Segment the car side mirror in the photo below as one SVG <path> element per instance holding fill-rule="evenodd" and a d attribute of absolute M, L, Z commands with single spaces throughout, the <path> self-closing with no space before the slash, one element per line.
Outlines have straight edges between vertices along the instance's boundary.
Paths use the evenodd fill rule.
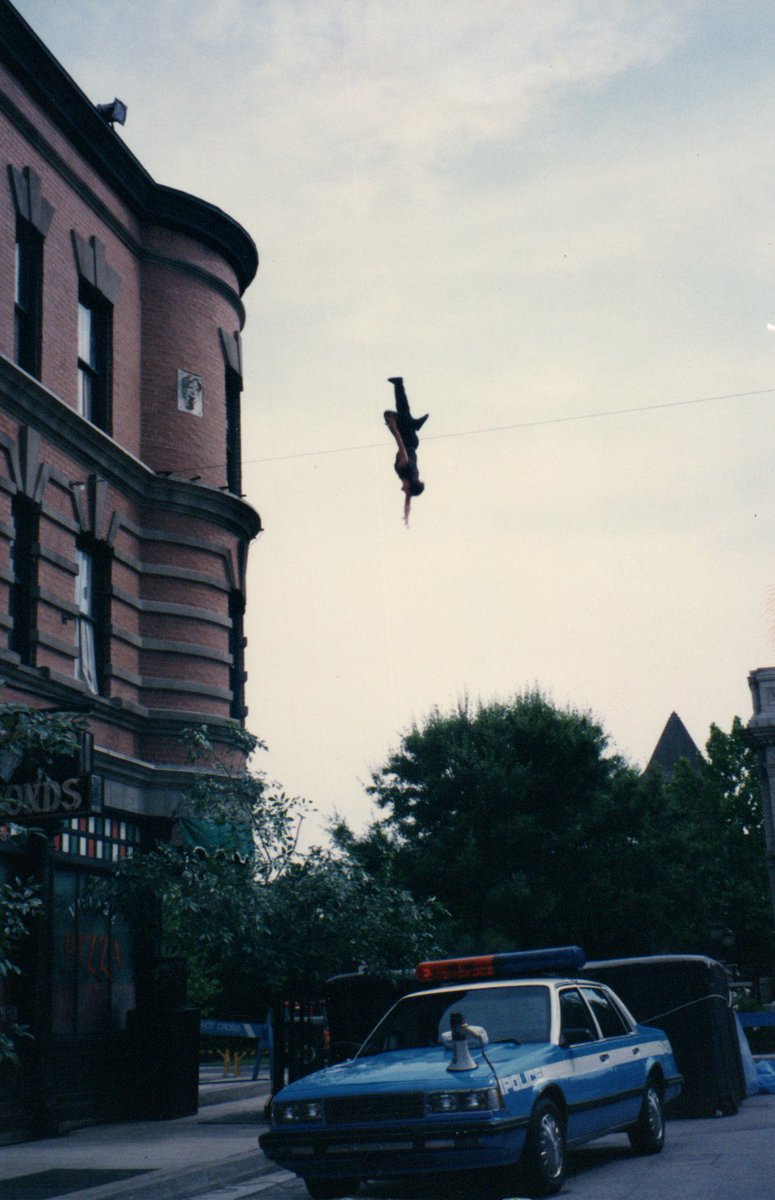
<path fill-rule="evenodd" d="M 577 1044 L 593 1042 L 594 1038 L 590 1030 L 586 1027 L 567 1027 L 562 1030 L 560 1040 L 560 1045 L 565 1047 Z"/>

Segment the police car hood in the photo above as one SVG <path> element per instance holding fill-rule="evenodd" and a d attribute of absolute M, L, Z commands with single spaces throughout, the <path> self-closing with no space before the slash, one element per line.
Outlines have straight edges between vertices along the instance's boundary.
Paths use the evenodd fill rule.
<path fill-rule="evenodd" d="M 444 1090 L 485 1087 L 495 1084 L 495 1073 L 500 1078 L 542 1067 L 557 1056 L 557 1047 L 545 1043 L 535 1044 L 496 1043 L 487 1046 L 486 1051 L 494 1072 L 477 1049 L 471 1051 L 476 1068 L 472 1070 L 454 1071 L 447 1070 L 452 1059 L 452 1051 L 441 1046 L 391 1052 L 357 1058 L 306 1076 L 283 1089 L 282 1099 L 307 1098 L 327 1095 L 388 1090 Z"/>

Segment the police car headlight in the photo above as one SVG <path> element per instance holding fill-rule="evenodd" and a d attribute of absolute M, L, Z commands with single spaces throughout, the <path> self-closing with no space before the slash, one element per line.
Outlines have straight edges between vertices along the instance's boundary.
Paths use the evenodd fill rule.
<path fill-rule="evenodd" d="M 285 1125 L 302 1122 L 322 1121 L 324 1116 L 323 1102 L 319 1100 L 310 1100 L 306 1101 L 272 1103 L 272 1115 L 276 1124 Z"/>
<path fill-rule="evenodd" d="M 493 1088 L 434 1092 L 428 1094 L 428 1108 L 430 1113 L 454 1113 L 499 1110 L 502 1106 L 500 1095 L 497 1089 Z"/>

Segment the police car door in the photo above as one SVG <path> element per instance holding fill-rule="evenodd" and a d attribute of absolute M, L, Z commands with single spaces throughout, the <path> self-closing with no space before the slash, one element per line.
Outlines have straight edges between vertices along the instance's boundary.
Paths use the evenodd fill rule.
<path fill-rule="evenodd" d="M 602 987 L 582 985 L 581 992 L 592 1010 L 603 1035 L 605 1051 L 609 1054 L 615 1077 L 615 1104 L 612 1110 L 613 1123 L 619 1124 L 633 1122 L 637 1119 L 641 1104 L 646 1065 L 641 1050 L 639 1037 L 632 1029 L 619 1008 Z"/>
<path fill-rule="evenodd" d="M 608 1128 L 613 1123 L 609 1118 L 611 1096 L 615 1091 L 614 1071 L 610 1053 L 601 1039 L 600 1033 L 589 1008 L 578 987 L 571 986 L 560 989 L 560 1042 L 565 1054 L 561 1069 L 562 1078 L 558 1080 L 564 1091 L 568 1106 L 568 1142 L 593 1137 Z"/>

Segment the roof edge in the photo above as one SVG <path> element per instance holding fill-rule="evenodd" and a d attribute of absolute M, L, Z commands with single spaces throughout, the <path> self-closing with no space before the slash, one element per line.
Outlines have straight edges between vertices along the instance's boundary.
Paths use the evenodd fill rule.
<path fill-rule="evenodd" d="M 192 195 L 157 183 L 139 161 L 9 0 L 0 0 L 0 60 L 88 163 L 135 213 L 140 219 L 150 219 L 193 237 L 221 253 L 236 272 L 241 295 L 253 280 L 258 268 L 258 253 L 253 239 L 241 225 L 218 207 Z"/>

